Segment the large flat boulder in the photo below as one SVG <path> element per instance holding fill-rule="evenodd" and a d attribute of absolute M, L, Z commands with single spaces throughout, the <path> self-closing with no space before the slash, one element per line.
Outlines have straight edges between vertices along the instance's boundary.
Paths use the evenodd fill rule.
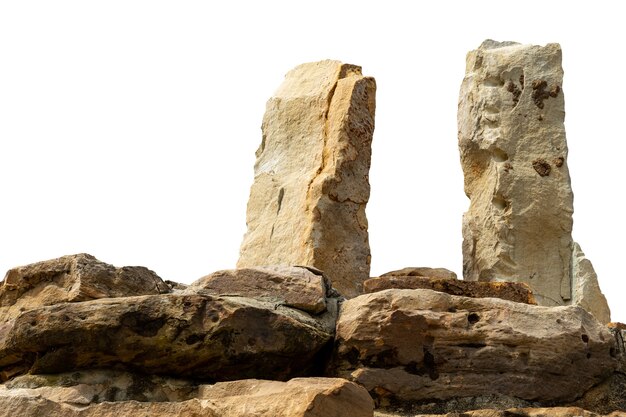
<path fill-rule="evenodd" d="M 67 302 L 76 302 L 102 298 L 144 295 L 167 293 L 171 289 L 154 272 L 144 267 L 135 266 L 118 268 L 100 261 L 88 254 L 76 254 L 14 268 L 8 271 L 0 286 L 0 323 L 15 317 L 24 311 L 44 306 Z"/>
<path fill-rule="evenodd" d="M 159 400 L 137 397 L 136 391 L 166 392 L 172 382 L 149 379 L 131 374 L 116 374 L 108 391 L 102 393 L 102 386 L 108 382 L 99 380 L 97 373 L 92 382 L 85 380 L 79 382 L 66 374 L 61 376 L 69 379 L 62 380 L 57 386 L 32 386 L 28 387 L 0 386 L 0 416 L 38 417 L 43 416 L 86 417 L 166 417 L 175 416 L 232 417 L 250 416 L 259 417 L 373 417 L 373 401 L 365 389 L 351 382 L 336 378 L 299 378 L 285 382 L 262 380 L 244 380 L 200 386 L 186 398 L 166 398 Z M 133 380 L 140 378 L 145 384 L 136 387 L 125 385 L 125 379 Z M 36 376 L 41 379 L 50 381 L 50 377 Z"/>
<path fill-rule="evenodd" d="M 532 401 L 547 402 L 571 401 L 610 375 L 617 365 L 614 339 L 607 329 L 580 307 L 542 307 L 492 298 L 468 298 L 427 290 L 387 290 L 351 299 L 343 303 L 337 325 L 335 360 L 331 368 L 335 374 L 363 385 L 376 399 L 405 402 L 499 394 Z"/>
<path fill-rule="evenodd" d="M 464 281 L 446 278 L 440 279 L 435 279 L 423 276 L 391 276 L 374 277 L 364 282 L 364 293 L 371 293 L 389 289 L 428 289 L 455 295 L 477 298 L 484 298 L 493 297 L 516 302 L 520 302 L 530 304 L 537 304 L 530 288 L 527 284 L 511 282 L 484 282 Z"/>
<path fill-rule="evenodd" d="M 218 271 L 201 278 L 192 284 L 190 290 L 202 289 L 212 294 L 223 295 L 240 296 L 264 300 L 302 310 L 314 314 L 318 314 L 326 311 L 326 295 L 331 288 L 330 283 L 324 276 L 322 272 L 311 268 L 283 266 L 270 266 L 261 268 L 246 268 Z"/>
<path fill-rule="evenodd" d="M 0 370 L 7 377 L 28 373 L 56 373 L 91 368 L 114 367 L 132 369 L 152 374 L 194 378 L 204 381 L 230 380 L 248 378 L 268 378 L 281 380 L 310 373 L 321 363 L 318 357 L 333 339 L 334 320 L 313 317 L 299 310 L 242 297 L 221 297 L 199 294 L 163 294 L 60 304 L 33 309 L 0 326 Z"/>
<path fill-rule="evenodd" d="M 370 191 L 368 176 L 371 157 L 371 145 L 374 127 L 375 97 L 376 84 L 373 78 L 363 76 L 360 67 L 329 60 L 300 65 L 289 72 L 276 93 L 268 100 L 262 126 L 263 138 L 256 155 L 254 178 L 247 207 L 247 232 L 242 243 L 238 268 L 272 265 L 303 265 L 315 267 L 325 272 L 339 291 L 347 297 L 359 294 L 363 280 L 369 278 L 370 256 L 367 220 L 365 210 Z"/>
<path fill-rule="evenodd" d="M 538 46 L 488 40 L 467 55 L 466 72 L 460 90 L 458 112 L 458 141 L 465 181 L 465 192 L 471 202 L 463 218 L 463 279 L 474 281 L 511 281 L 528 283 L 540 305 L 552 306 L 573 304 L 582 306 L 604 324 L 610 321 L 608 305 L 600 290 L 595 273 L 572 238 L 573 195 L 567 161 L 568 149 L 565 135 L 562 54 L 559 44 Z"/>

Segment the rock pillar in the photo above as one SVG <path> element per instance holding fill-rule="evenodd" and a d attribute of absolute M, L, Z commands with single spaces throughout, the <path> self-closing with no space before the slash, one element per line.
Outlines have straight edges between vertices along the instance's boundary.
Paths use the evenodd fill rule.
<path fill-rule="evenodd" d="M 268 101 L 262 127 L 263 135 L 262 142 L 256 154 L 255 174 L 247 209 L 247 232 L 242 243 L 238 267 L 247 267 L 269 265 L 305 265 L 321 269 L 332 280 L 333 286 L 346 296 L 353 296 L 361 292 L 362 282 L 369 278 L 370 253 L 365 210 L 370 191 L 368 177 L 371 155 L 371 144 L 374 127 L 375 97 L 376 84 L 373 78 L 362 76 L 360 67 L 329 60 L 299 65 L 289 72 L 276 93 Z"/>
<path fill-rule="evenodd" d="M 567 163 L 567 147 L 564 124 L 563 71 L 561 65 L 561 50 L 558 44 L 538 46 L 488 40 L 467 55 L 466 74 L 460 90 L 458 121 L 459 145 L 465 180 L 465 191 L 470 200 L 470 206 L 463 218 L 463 279 L 475 281 L 492 281 L 505 280 L 529 283 L 540 305 L 586 304 L 579 297 L 574 301 L 573 284 L 581 256 L 573 256 L 573 251 L 580 251 L 572 240 L 573 197 Z M 594 292 L 594 303 L 604 304 L 607 314 L 597 318 L 604 322 L 608 321 L 608 306 L 596 283 L 585 287 Z M 592 265 L 587 261 L 584 267 L 587 271 Z M 584 273 L 587 279 L 596 274 Z"/>

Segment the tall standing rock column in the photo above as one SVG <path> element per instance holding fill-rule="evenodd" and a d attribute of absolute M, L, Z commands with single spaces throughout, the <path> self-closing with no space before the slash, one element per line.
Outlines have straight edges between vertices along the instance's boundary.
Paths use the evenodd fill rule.
<path fill-rule="evenodd" d="M 345 296 L 354 296 L 360 292 L 363 281 L 369 278 L 370 254 L 365 210 L 370 191 L 368 178 L 374 122 L 376 85 L 373 78 L 362 76 L 360 67 L 329 60 L 300 65 L 288 73 L 285 80 L 273 97 L 268 101 L 262 127 L 263 140 L 256 154 L 255 179 L 251 189 L 247 212 L 247 232 L 242 243 L 238 267 L 247 267 L 269 265 L 306 265 L 322 269 Z"/>
<path fill-rule="evenodd" d="M 571 255 L 576 248 L 572 239 L 573 196 L 567 164 L 567 147 L 564 125 L 564 100 L 562 90 L 561 50 L 559 44 L 549 44 L 544 47 L 489 40 L 467 55 L 466 74 L 460 90 L 458 121 L 461 161 L 465 177 L 465 191 L 470 199 L 470 206 L 463 218 L 463 271 L 465 279 L 482 281 L 505 280 L 529 283 L 540 305 L 586 304 L 579 299 L 573 301 L 572 286 L 579 279 L 595 278 L 595 274 L 587 273 L 582 277 L 577 277 L 577 261 L 585 258 Z M 596 283 L 597 292 L 592 313 L 601 321 L 608 321 L 608 307 Z"/>

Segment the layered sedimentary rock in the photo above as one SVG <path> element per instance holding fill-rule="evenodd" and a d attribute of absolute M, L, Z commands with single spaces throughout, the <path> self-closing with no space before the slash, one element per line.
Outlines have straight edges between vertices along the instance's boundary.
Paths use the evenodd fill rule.
<path fill-rule="evenodd" d="M 26 373 L 57 373 L 92 368 L 113 367 L 140 371 L 145 373 L 192 378 L 204 381 L 213 381 L 255 378 L 285 379 L 316 372 L 317 357 L 333 341 L 334 319 L 329 323 L 298 310 L 243 297 L 221 297 L 198 294 L 165 294 L 159 295 L 104 299 L 42 307 L 24 312 L 15 319 L 0 326 L 0 374 L 4 379 Z"/>
<path fill-rule="evenodd" d="M 144 267 L 135 266 L 118 268 L 100 261 L 88 254 L 76 254 L 14 268 L 8 271 L 0 286 L 0 323 L 15 317 L 24 311 L 43 306 L 66 302 L 76 302 L 104 298 L 167 293 L 171 289 L 154 272 Z"/>
<path fill-rule="evenodd" d="M 595 306 L 589 310 L 595 313 L 602 311 L 598 319 L 607 322 L 608 307 L 596 283 L 587 285 L 588 290 L 580 300 L 573 297 L 573 274 L 579 267 L 580 257 L 571 255 L 576 249 L 571 237 L 572 227 L 573 197 L 567 163 L 567 147 L 564 125 L 564 102 L 562 88 L 561 50 L 559 44 L 549 44 L 543 47 L 504 42 L 485 41 L 478 49 L 468 54 L 466 72 L 460 91 L 458 120 L 459 145 L 465 180 L 465 191 L 470 200 L 470 206 L 463 218 L 463 279 L 483 281 L 506 280 L 529 283 L 540 305 L 561 305 L 575 303 L 589 308 L 586 298 Z M 595 274 L 585 273 L 586 280 L 595 280 Z"/>
<path fill-rule="evenodd" d="M 361 67 L 333 61 L 322 61 L 298 66 L 287 74 L 286 79 L 268 103 L 262 125 L 263 140 L 256 154 L 255 174 L 247 209 L 247 232 L 242 243 L 238 268 L 271 265 L 303 265 L 316 267 L 324 271 L 332 281 L 335 288 L 348 297 L 358 294 L 363 281 L 369 277 L 370 254 L 365 209 L 370 193 L 368 177 L 374 121 L 376 84 L 373 78 L 361 76 Z"/>
<path fill-rule="evenodd" d="M 357 297 L 343 303 L 337 325 L 335 358 L 332 368 L 337 375 L 354 381 L 366 387 L 370 393 L 381 401 L 398 401 L 445 400 L 457 397 L 472 397 L 496 394 L 532 401 L 547 402 L 573 401 L 588 389 L 611 375 L 617 365 L 614 337 L 583 309 L 575 306 L 543 307 L 491 298 L 473 298 L 454 296 L 429 290 L 387 290 Z"/>
<path fill-rule="evenodd" d="M 449 294 L 477 298 L 484 298 L 493 297 L 516 302 L 520 302 L 530 304 L 536 304 L 533 294 L 528 285 L 523 283 L 509 282 L 478 282 L 464 281 L 453 279 L 436 279 L 420 276 L 382 276 L 372 278 L 364 282 L 364 293 L 371 293 L 388 289 L 428 289 Z"/>
<path fill-rule="evenodd" d="M 145 384 L 129 389 L 121 380 L 121 388 L 102 391 L 103 384 L 116 385 L 106 381 L 73 383 L 71 375 L 63 386 L 32 386 L 21 388 L 15 386 L 0 386 L 0 416 L 15 417 L 65 416 L 70 417 L 146 417 L 194 416 L 211 417 L 239 417 L 243 416 L 272 417 L 373 417 L 373 401 L 365 389 L 351 382 L 336 378 L 301 378 L 283 382 L 260 380 L 245 380 L 216 384 L 211 386 L 201 385 L 188 393 L 187 398 L 165 398 L 157 399 L 138 396 L 135 391 L 145 392 L 155 384 L 144 377 L 128 374 L 116 377 L 130 380 L 143 378 Z M 47 379 L 44 375 L 38 379 Z M 168 388 L 165 384 L 159 388 Z"/>
<path fill-rule="evenodd" d="M 404 277 L 409 276 L 426 277 L 436 279 L 457 279 L 456 273 L 445 268 L 416 267 L 406 267 L 401 269 L 388 272 L 381 275 L 381 277 L 400 276 Z"/>
<path fill-rule="evenodd" d="M 274 303 L 299 309 L 313 314 L 317 314 L 326 311 L 326 295 L 331 290 L 330 283 L 325 278 L 322 272 L 314 269 L 301 267 L 292 267 L 274 266 L 262 268 L 246 268 L 218 271 L 199 279 L 191 285 L 191 290 L 198 289 L 203 289 L 210 293 L 220 295 L 234 295 L 266 300 Z"/>

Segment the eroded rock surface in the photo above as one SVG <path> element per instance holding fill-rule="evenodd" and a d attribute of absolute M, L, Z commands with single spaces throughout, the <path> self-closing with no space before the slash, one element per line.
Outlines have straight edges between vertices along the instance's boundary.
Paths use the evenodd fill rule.
<path fill-rule="evenodd" d="M 373 417 L 374 403 L 367 391 L 361 386 L 340 378 L 297 378 L 286 382 L 251 380 L 224 382 L 209 386 L 201 386 L 199 392 L 199 398 L 210 400 L 219 410 L 222 417 L 259 416 L 272 417 L 276 416 L 287 417 Z"/>
<path fill-rule="evenodd" d="M 386 290 L 357 297 L 343 303 L 337 326 L 335 360 L 332 368 L 337 375 L 362 384 L 379 401 L 400 401 L 443 400 L 451 398 L 499 394 L 531 401 L 571 401 L 610 375 L 616 367 L 614 339 L 607 329 L 580 307 L 542 307 L 491 298 L 467 298 L 426 290 Z"/>
<path fill-rule="evenodd" d="M 477 298 L 482 298 L 493 297 L 521 303 L 536 304 L 533 294 L 528 285 L 523 283 L 507 282 L 478 282 L 464 281 L 453 279 L 433 279 L 421 276 L 382 276 L 369 279 L 364 282 L 364 293 L 371 293 L 388 289 L 428 289 L 455 295 Z"/>
<path fill-rule="evenodd" d="M 316 267 L 325 272 L 339 291 L 348 297 L 359 294 L 363 280 L 369 278 L 370 256 L 365 209 L 370 193 L 368 177 L 374 121 L 376 84 L 373 78 L 361 76 L 361 67 L 333 61 L 321 61 L 301 65 L 290 71 L 282 85 L 268 102 L 262 126 L 263 140 L 256 154 L 255 174 L 247 209 L 247 232 L 244 238 L 238 263 L 238 268 L 271 265 L 303 265 Z"/>
<path fill-rule="evenodd" d="M 252 416 L 259 417 L 373 417 L 373 401 L 365 389 L 351 382 L 336 378 L 300 378 L 284 382 L 261 380 L 243 380 L 200 387 L 185 399 L 168 399 L 143 401 L 131 400 L 126 397 L 133 397 L 132 392 L 124 390 L 124 395 L 110 388 L 103 398 L 94 393 L 102 389 L 103 381 L 82 381 L 80 385 L 53 386 L 22 388 L 15 386 L 0 386 L 0 416 L 38 417 L 43 416 L 87 417 L 168 417 L 175 416 L 230 417 Z M 115 378 L 135 378 L 135 375 L 120 375 Z M 162 391 L 166 386 L 153 388 Z M 41 380 L 50 377 L 36 376 Z M 120 386 L 125 387 L 123 380 Z"/>
<path fill-rule="evenodd" d="M 75 302 L 101 298 L 157 294 L 170 292 L 170 287 L 152 271 L 144 267 L 135 266 L 118 268 L 100 261 L 88 254 L 76 254 L 11 269 L 7 272 L 4 280 L 0 285 L 0 323 L 15 317 L 24 311 L 43 306 L 67 302 Z"/>
<path fill-rule="evenodd" d="M 34 309 L 23 313 L 15 319 L 0 326 L 0 371 L 7 377 L 27 373 L 57 373 L 90 368 L 120 367 L 153 374 L 194 378 L 205 381 L 228 380 L 259 377 L 277 379 L 306 375 L 320 362 L 317 358 L 332 341 L 334 329 L 322 318 L 318 319 L 298 310 L 242 297 L 220 297 L 197 294 L 164 294 L 61 304 Z"/>
<path fill-rule="evenodd" d="M 388 272 L 381 275 L 381 277 L 396 276 L 409 276 L 426 277 L 436 279 L 457 279 L 456 273 L 445 268 L 416 267 L 406 267 L 401 269 Z"/>
<path fill-rule="evenodd" d="M 230 270 L 217 271 L 198 280 L 192 284 L 191 289 L 201 288 L 212 294 L 223 295 L 234 295 L 265 300 L 295 308 L 314 314 L 318 314 L 326 311 L 326 296 L 331 287 L 330 282 L 326 280 L 322 272 L 300 267 L 276 266 L 261 268 L 245 268 Z"/>
<path fill-rule="evenodd" d="M 556 306 L 573 303 L 573 273 L 580 258 L 571 254 L 575 249 L 571 236 L 572 228 L 573 197 L 567 163 L 567 146 L 564 126 L 563 71 L 561 65 L 561 50 L 558 44 L 542 46 L 522 45 L 510 42 L 485 41 L 479 48 L 468 54 L 466 72 L 460 91 L 458 120 L 459 146 L 465 181 L 465 191 L 470 200 L 470 206 L 463 218 L 463 237 L 464 279 L 474 281 L 491 281 L 498 280 L 524 282 L 530 285 L 540 305 Z M 598 319 L 607 322 L 604 312 L 609 310 L 597 285 L 588 285 L 589 291 L 582 297 L 590 297 L 589 302 L 604 305 L 591 308 L 590 313 L 603 312 Z M 586 305 L 585 300 L 576 300 L 577 305 Z"/>

